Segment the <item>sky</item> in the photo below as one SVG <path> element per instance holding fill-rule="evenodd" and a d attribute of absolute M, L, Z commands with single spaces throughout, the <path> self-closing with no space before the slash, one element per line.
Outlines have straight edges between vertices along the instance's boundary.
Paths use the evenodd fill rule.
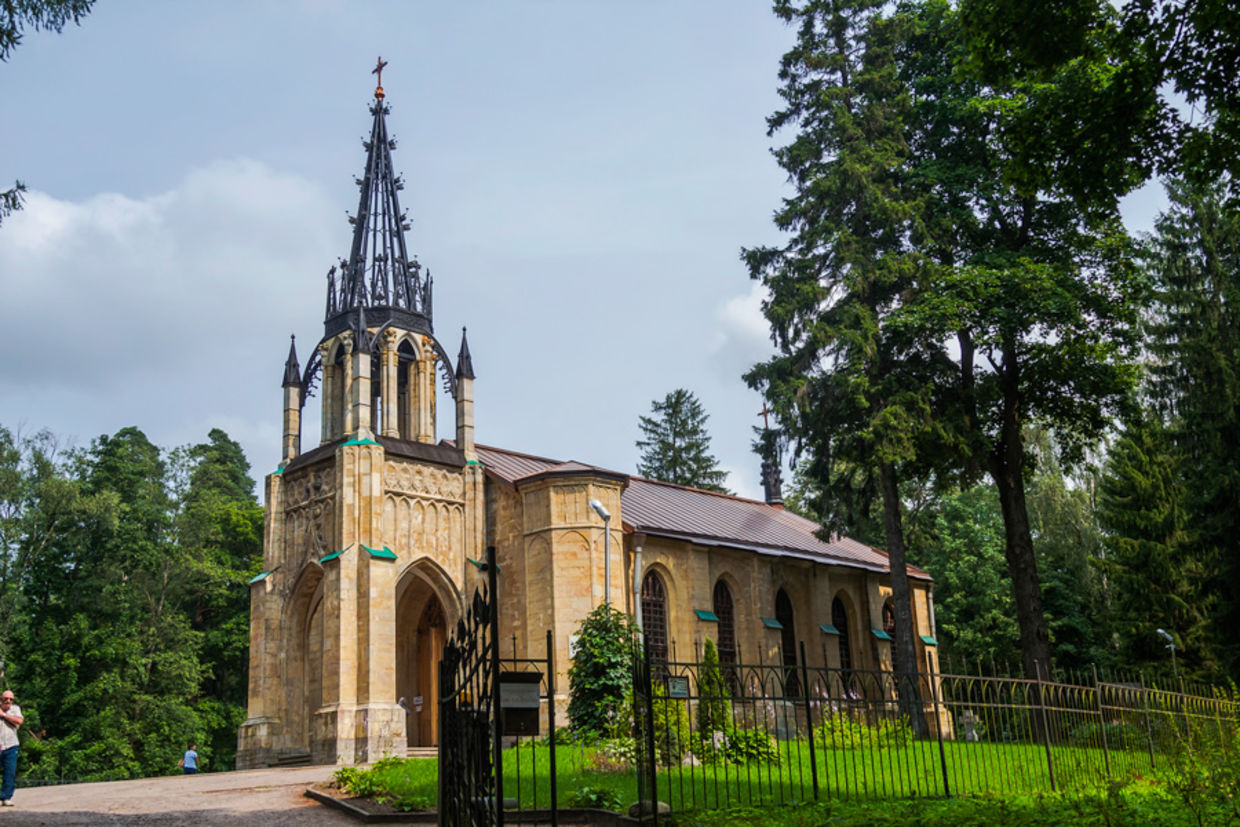
<path fill-rule="evenodd" d="M 478 443 L 635 473 L 640 416 L 676 387 L 694 391 L 708 413 L 712 448 L 734 492 L 760 500 L 759 461 L 750 449 L 763 401 L 740 377 L 772 352 L 758 284 L 748 279 L 740 248 L 779 242 L 771 215 L 790 191 L 771 154 L 764 119 L 779 107 L 777 65 L 795 35 L 760 2 L 371 2 L 227 0 L 170 3 L 100 0 L 91 14 L 62 33 L 28 32 L 0 72 L 0 189 L 20 178 L 30 190 L 24 210 L 0 223 L 0 319 L 8 345 L 0 364 L 0 426 L 27 434 L 45 428 L 77 448 L 132 424 L 163 448 L 199 442 L 216 426 L 241 443 L 259 480 L 280 461 L 283 362 L 293 333 L 303 362 L 322 335 L 327 270 L 348 251 L 371 103 L 376 59 L 382 55 L 395 169 L 406 178 L 400 201 L 412 220 L 408 246 L 434 275 L 434 332 L 454 356 L 466 325 L 475 373 L 475 431 Z M 1161 202 L 1156 188 L 1147 188 L 1124 203 L 1129 228 L 1147 229 Z M 302 450 L 319 444 L 317 406 L 307 407 Z M 439 438 L 454 437 L 452 407 L 440 400 Z"/>

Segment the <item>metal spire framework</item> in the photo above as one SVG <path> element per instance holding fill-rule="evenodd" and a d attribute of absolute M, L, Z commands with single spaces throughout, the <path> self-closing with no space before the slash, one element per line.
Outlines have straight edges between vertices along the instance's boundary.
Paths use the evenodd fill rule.
<path fill-rule="evenodd" d="M 379 84 L 374 92 L 375 102 L 370 108 L 373 118 L 370 139 L 362 142 L 368 154 L 362 178 L 355 179 L 360 191 L 357 214 L 348 218 L 354 229 L 349 259 L 341 262 L 338 283 L 336 267 L 329 272 L 325 325 L 329 336 L 355 326 L 362 307 L 370 324 L 381 326 L 389 322 L 401 328 L 432 334 L 432 279 L 428 270 L 423 276 L 421 264 L 409 257 L 404 233 L 411 228 L 408 218 L 399 206 L 398 193 L 404 186 L 403 180 L 393 170 L 391 153 L 397 142 L 388 136 L 385 117 L 389 112 L 381 82 L 381 72 L 386 63 L 381 59 L 373 73 L 379 76 Z"/>

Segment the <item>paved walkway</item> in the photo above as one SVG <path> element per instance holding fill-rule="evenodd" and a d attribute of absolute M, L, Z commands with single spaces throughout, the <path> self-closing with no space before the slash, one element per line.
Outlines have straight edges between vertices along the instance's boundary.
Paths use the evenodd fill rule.
<path fill-rule="evenodd" d="M 302 796 L 308 785 L 328 780 L 336 767 L 323 766 L 285 769 L 268 769 L 19 789 L 13 799 L 15 806 L 0 808 L 0 827 L 10 824 L 33 825 L 232 825 L 258 824 L 262 827 L 279 827 L 357 824 L 348 817 Z"/>

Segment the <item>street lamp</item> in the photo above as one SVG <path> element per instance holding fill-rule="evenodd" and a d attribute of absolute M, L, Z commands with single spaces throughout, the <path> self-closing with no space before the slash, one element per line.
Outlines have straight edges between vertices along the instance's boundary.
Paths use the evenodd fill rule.
<path fill-rule="evenodd" d="M 1175 652 L 1176 648 L 1173 636 L 1163 629 L 1159 628 L 1155 630 L 1162 638 L 1168 642 L 1166 648 L 1170 649 L 1173 668 L 1173 673 L 1178 684 L 1178 671 Z"/>
<path fill-rule="evenodd" d="M 604 598 L 605 604 L 610 605 L 610 534 L 609 526 L 610 514 L 598 499 L 589 500 L 590 507 L 604 520 L 604 529 L 605 549 L 604 553 L 605 561 L 605 571 Z"/>

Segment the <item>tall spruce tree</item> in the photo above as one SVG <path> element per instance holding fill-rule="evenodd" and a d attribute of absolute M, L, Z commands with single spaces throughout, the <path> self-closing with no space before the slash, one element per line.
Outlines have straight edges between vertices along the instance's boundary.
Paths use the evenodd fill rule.
<path fill-rule="evenodd" d="M 1155 631 L 1160 627 L 1174 634 L 1189 672 L 1210 668 L 1207 642 L 1210 608 L 1205 596 L 1205 570 L 1190 541 L 1185 508 L 1185 486 L 1179 456 L 1169 430 L 1153 411 L 1145 411 L 1131 418 L 1108 454 L 1100 486 L 1099 511 L 1107 553 L 1099 565 L 1108 578 L 1112 609 L 1112 624 L 1126 665 L 1166 666 L 1167 659 L 1163 641 Z"/>
<path fill-rule="evenodd" d="M 1199 566 L 1205 567 L 1207 590 L 1199 599 L 1218 602 L 1211 626 L 1211 643 L 1234 676 L 1240 676 L 1240 582 L 1240 206 L 1226 197 L 1230 181 L 1195 185 L 1173 180 L 1168 186 L 1169 208 L 1156 222 L 1156 230 L 1145 246 L 1147 268 L 1158 289 L 1157 309 L 1148 345 L 1156 358 L 1152 369 L 1151 396 L 1164 414 L 1181 465 L 1178 483 L 1184 495 L 1186 543 Z"/>
<path fill-rule="evenodd" d="M 796 129 L 792 142 L 774 152 L 796 190 L 775 215 L 776 226 L 792 235 L 784 246 L 751 248 L 742 253 L 752 275 L 771 291 L 763 306 L 779 354 L 752 369 L 744 378 L 773 404 L 781 426 L 807 455 L 818 498 L 813 508 L 827 519 L 827 532 L 852 529 L 878 504 L 890 567 L 896 626 L 893 656 L 902 707 L 919 732 L 926 730 L 913 674 L 918 671 L 900 491 L 901 475 L 922 473 L 917 463 L 931 452 L 917 450 L 928 435 L 937 361 L 935 354 L 888 324 L 891 314 L 919 284 L 921 258 L 907 243 L 909 222 L 916 209 L 905 180 L 908 157 L 904 121 L 911 100 L 897 73 L 893 50 L 903 35 L 902 20 L 885 18 L 879 1 L 775 3 L 776 15 L 797 27 L 797 41 L 779 65 L 783 108 L 768 118 L 769 134 Z"/>
<path fill-rule="evenodd" d="M 640 416 L 639 423 L 644 439 L 638 440 L 635 445 L 643 451 L 638 464 L 638 474 L 652 479 L 724 493 L 730 493 L 725 486 L 727 473 L 718 467 L 718 461 L 710 452 L 710 437 L 706 430 L 707 415 L 694 393 L 684 389 L 675 389 L 661 401 L 652 401 L 652 416 Z"/>

